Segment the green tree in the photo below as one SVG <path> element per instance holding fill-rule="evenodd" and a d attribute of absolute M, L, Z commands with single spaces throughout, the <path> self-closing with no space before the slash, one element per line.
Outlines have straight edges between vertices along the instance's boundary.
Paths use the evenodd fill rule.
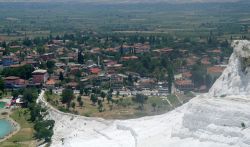
<path fill-rule="evenodd" d="M 132 86 L 133 84 L 133 77 L 130 73 L 128 76 L 128 85 Z"/>
<path fill-rule="evenodd" d="M 112 101 L 112 93 L 108 93 L 107 98 L 108 103 L 109 105 L 110 101 Z"/>
<path fill-rule="evenodd" d="M 37 91 L 34 89 L 26 88 L 23 93 L 23 98 L 24 102 L 29 103 L 33 103 L 38 96 Z"/>
<path fill-rule="evenodd" d="M 116 93 L 116 97 L 118 97 L 120 93 L 118 90 Z"/>
<path fill-rule="evenodd" d="M 6 77 L 9 76 L 17 76 L 28 80 L 28 79 L 32 77 L 32 72 L 34 71 L 34 67 L 30 65 L 26 65 L 16 68 L 4 68 L 1 74 Z"/>
<path fill-rule="evenodd" d="M 47 61 L 46 65 L 48 69 L 53 69 L 55 66 L 55 62 L 53 61 Z"/>
<path fill-rule="evenodd" d="M 42 120 L 43 117 L 42 114 L 45 110 L 41 108 L 42 107 L 38 105 L 37 106 L 35 102 L 31 103 L 30 104 L 29 102 L 28 107 L 30 110 L 30 119 L 32 122 L 36 122 L 37 121 Z"/>
<path fill-rule="evenodd" d="M 172 65 L 168 65 L 167 71 L 168 73 L 168 90 L 171 95 L 172 92 L 172 84 L 174 81 L 174 76 L 173 69 Z"/>
<path fill-rule="evenodd" d="M 5 89 L 4 82 L 4 81 L 2 77 L 0 77 L 0 91 L 4 92 L 4 87 Z"/>
<path fill-rule="evenodd" d="M 204 84 L 206 76 L 206 71 L 204 67 L 198 64 L 193 66 L 191 71 L 192 75 L 192 76 L 191 78 L 195 85 L 196 86 L 200 86 Z"/>
<path fill-rule="evenodd" d="M 139 107 L 142 111 L 144 107 L 144 103 L 147 101 L 148 97 L 142 94 L 135 94 L 137 95 L 133 98 L 133 102 L 134 100 L 135 102 L 140 104 L 140 107 Z"/>
<path fill-rule="evenodd" d="M 84 64 L 84 56 L 82 55 L 82 51 L 79 51 L 78 54 L 78 63 L 80 64 Z"/>
<path fill-rule="evenodd" d="M 76 102 L 72 102 L 71 105 L 71 106 L 74 110 L 76 105 L 75 103 Z"/>
<path fill-rule="evenodd" d="M 15 89 L 12 93 L 13 98 L 17 98 L 19 94 L 20 93 L 16 90 Z"/>
<path fill-rule="evenodd" d="M 25 39 L 23 42 L 23 45 L 27 46 L 31 46 L 32 45 L 32 41 L 30 39 L 26 38 Z"/>
<path fill-rule="evenodd" d="M 35 133 L 35 137 L 40 140 L 43 139 L 46 141 L 44 142 L 50 142 L 51 140 L 52 135 L 53 137 L 53 129 L 55 122 L 54 120 L 43 120 L 36 122 L 34 126 L 35 131 L 36 129 Z"/>
<path fill-rule="evenodd" d="M 71 102 L 74 98 L 73 90 L 71 89 L 64 89 L 62 92 L 62 103 L 66 103 L 68 108 L 69 108 Z"/>
<path fill-rule="evenodd" d="M 83 95 L 84 91 L 85 90 L 81 88 L 80 91 L 80 95 Z"/>
<path fill-rule="evenodd" d="M 98 100 L 98 108 L 99 112 L 103 112 L 104 110 L 103 109 L 103 105 L 102 100 Z"/>
<path fill-rule="evenodd" d="M 84 87 L 84 92 L 86 96 L 89 95 L 89 89 L 85 88 Z"/>
<path fill-rule="evenodd" d="M 40 46 L 39 45 L 36 49 L 39 54 L 44 54 L 45 52 L 45 48 Z"/>
<path fill-rule="evenodd" d="M 156 111 L 156 108 L 157 104 L 156 103 L 152 103 L 152 108 L 153 106 L 154 111 Z"/>
<path fill-rule="evenodd" d="M 90 98 L 93 104 L 94 105 L 95 105 L 98 99 L 96 95 L 95 94 L 91 94 L 91 98 Z"/>
<path fill-rule="evenodd" d="M 102 99 L 103 97 L 103 102 L 106 96 L 106 93 L 102 91 L 101 94 Z"/>
<path fill-rule="evenodd" d="M 84 103 L 82 100 L 79 102 L 80 107 L 83 107 Z"/>
<path fill-rule="evenodd" d="M 64 77 L 62 72 L 60 72 L 59 75 L 59 80 L 62 81 L 64 80 Z"/>
<path fill-rule="evenodd" d="M 48 61 L 47 60 L 46 65 L 48 69 L 48 73 L 51 74 L 53 73 L 53 70 L 55 66 L 55 62 L 53 61 Z"/>

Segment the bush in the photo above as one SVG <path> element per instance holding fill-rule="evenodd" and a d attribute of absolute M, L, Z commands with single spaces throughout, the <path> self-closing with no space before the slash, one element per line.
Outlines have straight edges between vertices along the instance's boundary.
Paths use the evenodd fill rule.
<path fill-rule="evenodd" d="M 117 105 L 120 106 L 124 107 L 125 108 L 131 105 L 132 105 L 132 104 L 131 100 L 127 99 L 120 98 L 117 102 Z"/>
<path fill-rule="evenodd" d="M 246 127 L 245 123 L 243 122 L 242 121 L 241 126 L 244 130 Z"/>

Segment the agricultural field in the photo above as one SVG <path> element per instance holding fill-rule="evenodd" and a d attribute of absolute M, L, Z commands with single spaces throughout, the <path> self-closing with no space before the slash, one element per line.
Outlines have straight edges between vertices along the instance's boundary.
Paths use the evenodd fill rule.
<path fill-rule="evenodd" d="M 169 4 L 165 3 L 143 4 L 100 4 L 66 3 L 4 3 L 0 3 L 0 39 L 14 39 L 26 37 L 31 37 L 41 36 L 45 37 L 51 34 L 55 35 L 73 32 L 86 31 L 93 31 L 105 33 L 128 34 L 140 33 L 141 34 L 169 34 L 179 36 L 191 36 L 195 37 L 206 36 L 211 33 L 221 36 L 223 38 L 228 38 L 231 36 L 236 36 L 249 35 L 248 31 L 249 31 L 248 27 L 250 23 L 249 10 L 250 3 L 246 2 L 219 4 L 214 3 L 206 4 Z"/>

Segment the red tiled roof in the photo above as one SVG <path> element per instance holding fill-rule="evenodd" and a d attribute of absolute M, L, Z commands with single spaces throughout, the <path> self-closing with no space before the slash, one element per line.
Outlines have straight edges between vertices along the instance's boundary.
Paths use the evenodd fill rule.
<path fill-rule="evenodd" d="M 10 76 L 3 79 L 8 80 L 16 80 L 21 78 L 14 76 Z"/>
<path fill-rule="evenodd" d="M 175 81 L 176 85 L 182 85 L 180 86 L 189 85 L 193 85 L 193 84 L 191 80 L 177 80 Z"/>
<path fill-rule="evenodd" d="M 192 73 L 190 72 L 186 72 L 182 73 L 182 76 L 186 78 L 190 78 L 192 75 Z"/>
<path fill-rule="evenodd" d="M 207 68 L 207 73 L 222 73 L 224 71 L 225 67 L 218 66 L 215 66 Z"/>
<path fill-rule="evenodd" d="M 55 80 L 51 79 L 47 81 L 46 84 L 49 85 L 54 85 L 55 84 Z"/>
<path fill-rule="evenodd" d="M 121 58 L 123 59 L 121 60 L 126 60 L 124 61 L 129 60 L 135 60 L 139 58 L 136 56 L 126 56 Z"/>
<path fill-rule="evenodd" d="M 109 52 L 117 52 L 119 51 L 115 48 L 107 48 L 106 51 Z"/>
<path fill-rule="evenodd" d="M 221 52 L 221 50 L 219 49 L 215 49 L 211 51 L 207 51 L 211 53 L 216 53 L 220 54 Z"/>
<path fill-rule="evenodd" d="M 164 49 L 158 49 L 153 51 L 156 52 L 163 52 L 168 53 L 173 51 L 173 49 L 169 48 L 162 48 Z"/>
<path fill-rule="evenodd" d="M 22 79 L 18 79 L 16 82 L 17 85 L 24 85 L 28 83 L 26 80 Z"/>
<path fill-rule="evenodd" d="M 9 66 L 12 68 L 16 68 L 21 67 L 25 65 L 25 63 L 21 63 L 23 64 L 17 64 Z"/>
<path fill-rule="evenodd" d="M 101 69 L 97 68 L 90 68 L 90 72 L 93 74 L 97 74 L 100 73 Z"/>

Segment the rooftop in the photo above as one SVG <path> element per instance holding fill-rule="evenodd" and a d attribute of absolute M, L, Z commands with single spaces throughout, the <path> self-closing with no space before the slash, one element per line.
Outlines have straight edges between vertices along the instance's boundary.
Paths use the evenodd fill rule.
<path fill-rule="evenodd" d="M 188 85 L 193 85 L 193 82 L 190 80 L 176 80 L 175 84 L 176 83 L 178 85 L 183 85 L 181 86 Z"/>
<path fill-rule="evenodd" d="M 213 66 L 208 68 L 207 69 L 207 73 L 222 73 L 224 71 L 225 67 L 219 66 Z"/>
<path fill-rule="evenodd" d="M 14 76 L 10 76 L 3 79 L 8 80 L 16 80 L 21 78 Z"/>
<path fill-rule="evenodd" d="M 47 70 L 39 69 L 34 71 L 33 70 L 32 74 L 43 74 L 47 73 Z"/>

